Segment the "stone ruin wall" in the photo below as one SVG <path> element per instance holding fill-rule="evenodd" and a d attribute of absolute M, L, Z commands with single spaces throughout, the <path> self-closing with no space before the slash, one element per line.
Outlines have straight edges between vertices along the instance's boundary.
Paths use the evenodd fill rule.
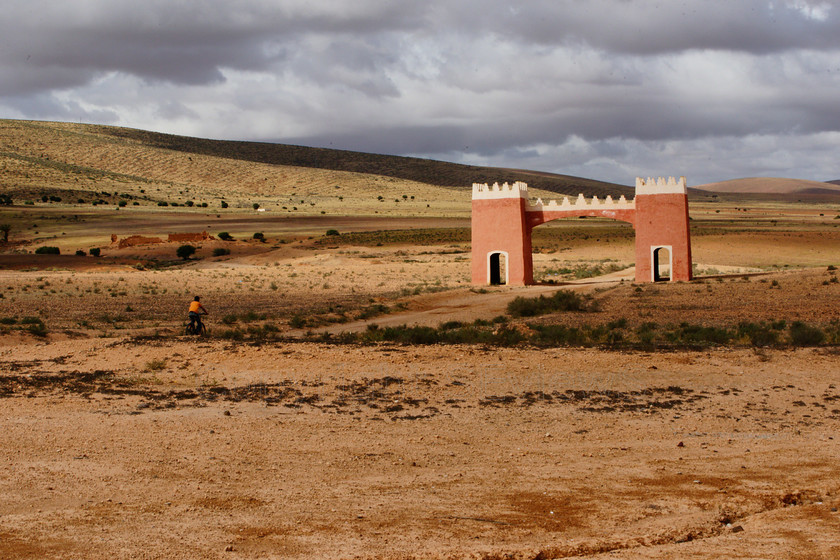
<path fill-rule="evenodd" d="M 163 242 L 175 243 L 198 242 L 215 239 L 206 230 L 199 233 L 179 233 L 169 234 L 166 241 L 159 237 L 150 237 L 139 235 L 134 235 L 120 239 L 117 234 L 111 234 L 111 244 L 116 244 L 119 249 L 147 245 L 165 243 Z"/>

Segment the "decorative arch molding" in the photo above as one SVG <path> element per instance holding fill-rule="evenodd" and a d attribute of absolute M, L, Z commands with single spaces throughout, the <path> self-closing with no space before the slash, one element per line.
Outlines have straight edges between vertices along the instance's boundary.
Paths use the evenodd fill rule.
<path fill-rule="evenodd" d="M 472 283 L 477 284 L 490 284 L 490 255 L 497 252 L 505 255 L 507 284 L 512 285 L 534 284 L 531 233 L 534 227 L 555 219 L 585 216 L 610 218 L 631 223 L 635 230 L 636 282 L 653 282 L 658 274 L 653 270 L 656 248 L 668 248 L 670 255 L 670 281 L 689 281 L 692 276 L 692 268 L 688 213 L 686 177 L 654 179 L 636 178 L 635 198 L 629 201 L 623 196 L 616 200 L 609 196 L 602 200 L 597 197 L 587 200 L 582 194 L 572 201 L 565 196 L 560 203 L 554 200 L 544 203 L 541 199 L 531 202 L 528 197 L 527 184 L 521 182 L 499 185 L 473 184 L 472 197 Z"/>

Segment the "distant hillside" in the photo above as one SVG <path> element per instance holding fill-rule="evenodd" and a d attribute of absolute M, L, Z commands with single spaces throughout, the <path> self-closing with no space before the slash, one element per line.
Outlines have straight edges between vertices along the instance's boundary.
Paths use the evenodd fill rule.
<path fill-rule="evenodd" d="M 837 180 L 827 181 L 827 183 L 835 185 L 840 185 L 840 179 Z"/>
<path fill-rule="evenodd" d="M 469 213 L 470 188 L 473 182 L 526 181 L 533 197 L 551 197 L 551 192 L 577 196 L 632 195 L 632 188 L 582 178 L 529 171 L 471 166 L 414 158 L 266 143 L 205 140 L 109 126 L 34 121 L 0 120 L 0 192 L 11 195 L 16 202 L 31 204 L 100 204 L 130 206 L 190 206 L 224 209 L 223 201 L 232 208 L 250 208 L 254 203 L 269 211 L 302 214 L 465 216 Z"/>
<path fill-rule="evenodd" d="M 727 181 L 698 185 L 694 188 L 702 191 L 718 193 L 779 194 L 824 194 L 834 192 L 840 195 L 840 184 L 805 180 L 781 178 L 744 178 Z"/>
<path fill-rule="evenodd" d="M 633 192 L 630 187 L 578 177 L 533 171 L 465 165 L 426 159 L 319 148 L 258 142 L 224 141 L 178 136 L 132 129 L 111 127 L 95 127 L 99 132 L 105 135 L 136 140 L 150 146 L 171 150 L 266 164 L 335 170 L 392 177 L 439 186 L 470 189 L 473 182 L 483 183 L 524 181 L 531 187 L 567 194 L 583 193 L 589 195 L 624 194 Z"/>

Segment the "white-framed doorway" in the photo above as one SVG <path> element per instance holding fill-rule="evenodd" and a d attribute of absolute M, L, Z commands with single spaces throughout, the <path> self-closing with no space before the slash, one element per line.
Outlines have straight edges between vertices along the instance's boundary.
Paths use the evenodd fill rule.
<path fill-rule="evenodd" d="M 673 253 L 672 246 L 669 245 L 651 246 L 651 273 L 653 282 L 670 281 L 673 269 Z M 663 251 L 667 251 L 667 260 L 663 258 Z"/>
<path fill-rule="evenodd" d="M 491 251 L 487 257 L 487 272 L 488 284 L 493 285 L 509 285 L 509 254 L 505 251 Z"/>

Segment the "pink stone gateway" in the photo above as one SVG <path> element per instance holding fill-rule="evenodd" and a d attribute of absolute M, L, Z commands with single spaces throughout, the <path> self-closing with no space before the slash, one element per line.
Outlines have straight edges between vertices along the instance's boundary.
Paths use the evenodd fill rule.
<path fill-rule="evenodd" d="M 608 196 L 602 201 L 595 197 L 588 202 L 581 193 L 573 203 L 566 196 L 560 204 L 553 200 L 545 205 L 540 198 L 534 203 L 529 202 L 526 184 L 521 182 L 499 185 L 473 184 L 472 201 L 472 283 L 481 285 L 492 284 L 523 285 L 534 284 L 531 236 L 533 227 L 556 219 L 583 216 L 604 217 L 631 223 L 635 230 L 635 278 L 636 282 L 689 281 L 692 277 L 692 267 L 686 182 L 685 177 L 664 179 L 660 177 L 656 180 L 637 178 L 635 196 L 632 201 L 627 201 L 623 195 L 617 201 Z"/>

